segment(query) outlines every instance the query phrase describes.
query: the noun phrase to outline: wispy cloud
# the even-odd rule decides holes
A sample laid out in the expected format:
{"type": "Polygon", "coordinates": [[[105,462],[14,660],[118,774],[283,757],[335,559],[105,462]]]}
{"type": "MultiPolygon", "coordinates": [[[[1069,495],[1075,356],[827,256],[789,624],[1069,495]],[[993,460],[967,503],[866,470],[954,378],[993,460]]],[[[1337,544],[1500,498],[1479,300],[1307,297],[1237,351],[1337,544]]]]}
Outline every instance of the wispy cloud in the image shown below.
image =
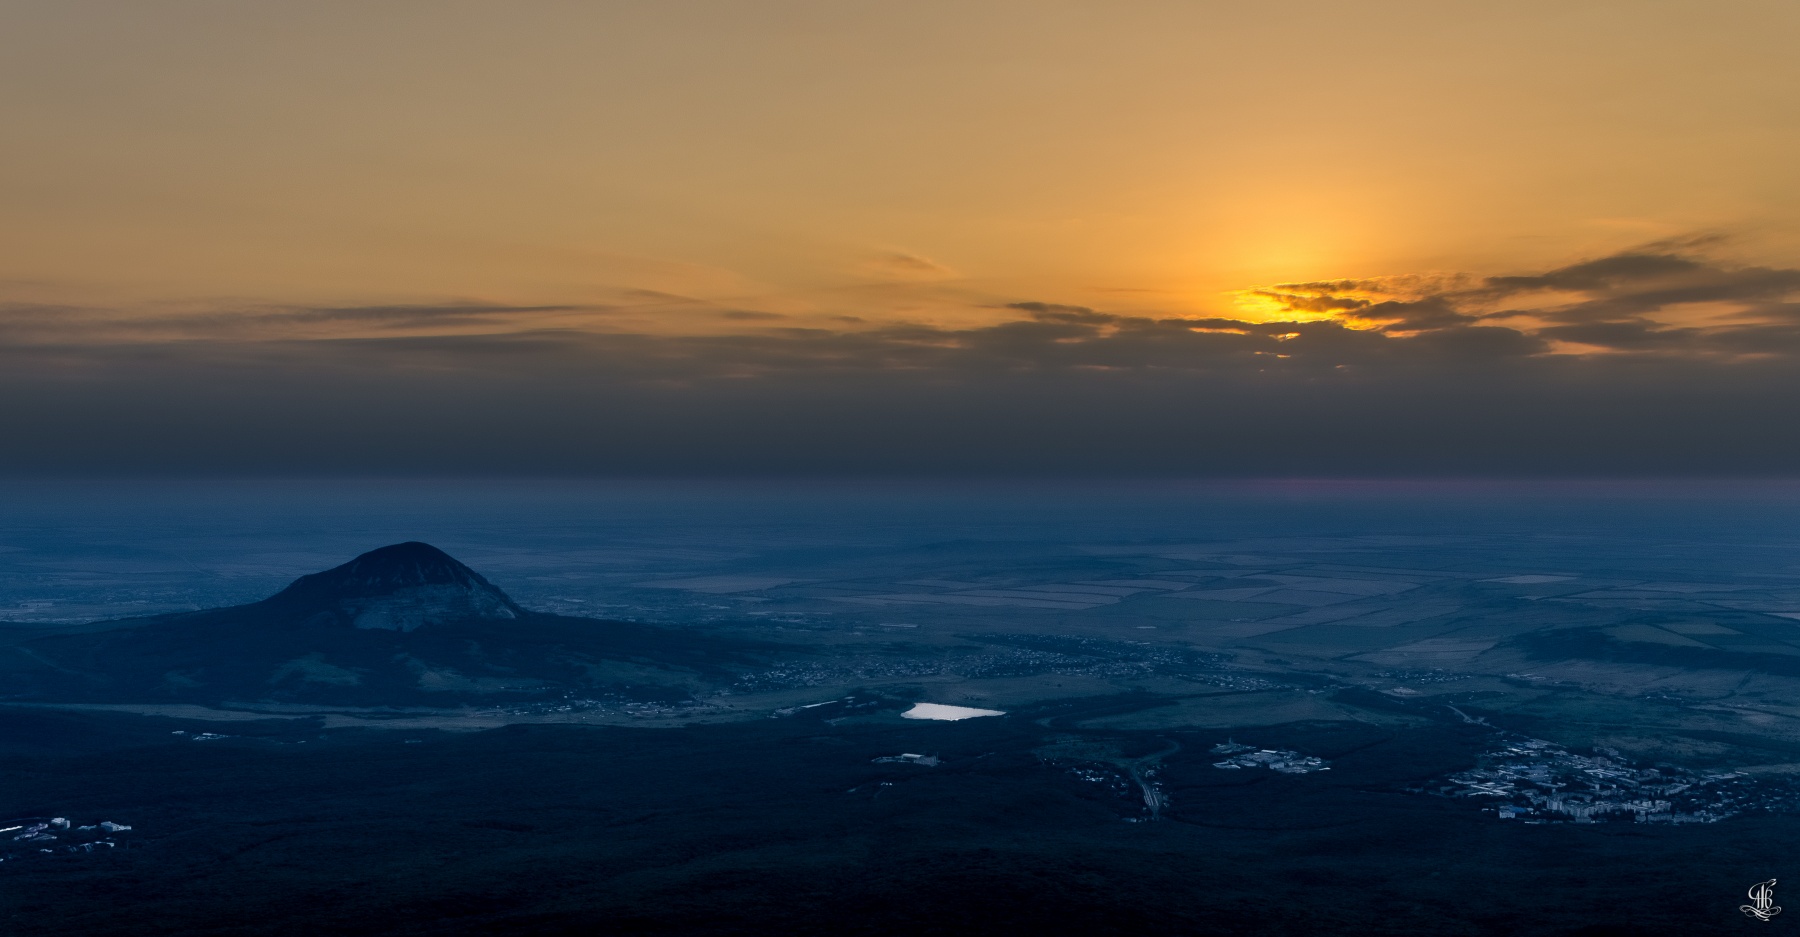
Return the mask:
{"type": "Polygon", "coordinates": [[[1800,422],[1786,402],[1800,397],[1800,270],[1725,264],[1679,244],[1502,277],[1408,276],[1283,284],[1253,290],[1258,315],[1140,315],[1041,300],[989,304],[984,322],[958,326],[851,314],[802,316],[655,294],[604,306],[515,306],[487,303],[254,308],[153,315],[65,306],[15,304],[0,311],[0,470],[139,469],[281,471],[897,471],[1396,472],[1800,471],[1800,422]],[[682,329],[644,330],[645,309],[689,317],[682,329]]]}
{"type": "Polygon", "coordinates": [[[912,253],[901,251],[885,251],[866,258],[858,267],[859,273],[878,279],[890,279],[908,281],[926,281],[950,279],[958,276],[956,271],[937,261],[912,253]]]}

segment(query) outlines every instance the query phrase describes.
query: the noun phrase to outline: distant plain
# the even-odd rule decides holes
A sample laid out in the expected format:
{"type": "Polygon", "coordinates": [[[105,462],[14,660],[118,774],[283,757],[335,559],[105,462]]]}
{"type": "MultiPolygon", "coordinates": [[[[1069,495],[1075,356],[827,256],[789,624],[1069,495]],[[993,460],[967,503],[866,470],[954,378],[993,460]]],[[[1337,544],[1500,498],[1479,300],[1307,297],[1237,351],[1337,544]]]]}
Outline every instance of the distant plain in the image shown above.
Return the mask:
{"type": "Polygon", "coordinates": [[[1780,872],[1778,842],[1800,819],[1767,812],[1686,828],[1520,826],[1466,802],[1405,795],[1408,786],[1467,766],[1497,730],[1639,760],[1778,778],[1800,769],[1800,487],[1777,483],[655,483],[447,482],[7,483],[0,496],[0,625],[9,643],[98,627],[96,620],[249,602],[382,543],[425,539],[457,556],[529,609],[749,639],[795,649],[724,684],[686,684],[680,706],[559,699],[401,708],[307,707],[256,698],[203,706],[152,699],[103,707],[7,697],[4,814],[101,809],[139,817],[133,845],[114,856],[0,864],[5,919],[16,932],[304,932],[749,932],[772,920],[794,933],[930,931],[930,918],[986,889],[993,914],[1086,932],[1726,933],[1742,888],[1780,872]],[[1239,777],[1212,767],[1206,748],[1233,738],[1331,758],[1330,774],[1239,777]],[[1149,823],[1126,775],[1162,750],[1168,809],[1149,823]],[[917,701],[1001,710],[1006,716],[910,725],[897,714],[917,701]],[[200,887],[243,890],[242,918],[211,920],[200,887]],[[91,909],[110,894],[152,916],[132,923],[91,909]],[[942,754],[942,766],[871,763],[903,751],[942,754]],[[1126,793],[1069,780],[1082,763],[1126,793]]]}

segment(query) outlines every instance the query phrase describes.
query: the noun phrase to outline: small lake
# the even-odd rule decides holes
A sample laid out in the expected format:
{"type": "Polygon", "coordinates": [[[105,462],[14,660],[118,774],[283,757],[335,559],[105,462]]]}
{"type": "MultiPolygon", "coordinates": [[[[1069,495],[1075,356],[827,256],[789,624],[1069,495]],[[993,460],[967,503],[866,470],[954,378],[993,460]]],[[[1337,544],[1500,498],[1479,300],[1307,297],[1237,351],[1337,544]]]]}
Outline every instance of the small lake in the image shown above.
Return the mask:
{"type": "Polygon", "coordinates": [[[1005,715],[1002,711],[929,703],[919,703],[902,714],[903,718],[945,721],[953,721],[979,717],[1005,715]]]}

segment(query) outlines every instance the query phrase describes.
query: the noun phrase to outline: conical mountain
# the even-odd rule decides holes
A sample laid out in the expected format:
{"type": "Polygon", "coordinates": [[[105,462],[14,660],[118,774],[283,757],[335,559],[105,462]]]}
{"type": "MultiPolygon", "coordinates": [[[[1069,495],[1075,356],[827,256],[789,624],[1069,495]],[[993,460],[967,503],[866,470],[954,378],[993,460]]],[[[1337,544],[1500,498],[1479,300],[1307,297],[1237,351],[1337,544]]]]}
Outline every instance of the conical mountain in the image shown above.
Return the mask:
{"type": "Polygon", "coordinates": [[[261,605],[304,616],[310,624],[348,624],[358,628],[409,632],[428,625],[471,620],[514,620],[526,614],[503,592],[462,563],[437,548],[421,542],[411,541],[371,550],[336,568],[301,577],[261,605]]]}

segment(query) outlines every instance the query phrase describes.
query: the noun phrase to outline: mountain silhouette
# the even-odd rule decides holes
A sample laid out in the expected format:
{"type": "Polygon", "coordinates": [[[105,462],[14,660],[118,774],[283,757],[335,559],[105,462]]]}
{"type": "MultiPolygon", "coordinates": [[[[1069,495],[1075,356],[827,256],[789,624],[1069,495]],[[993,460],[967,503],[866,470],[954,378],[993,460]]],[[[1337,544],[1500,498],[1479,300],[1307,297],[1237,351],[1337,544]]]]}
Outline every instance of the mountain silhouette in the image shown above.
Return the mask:
{"type": "Polygon", "coordinates": [[[633,699],[680,699],[732,677],[737,670],[766,656],[769,647],[652,625],[551,615],[526,610],[479,574],[429,543],[407,542],[371,550],[338,567],[301,577],[272,597],[248,605],[96,623],[77,630],[0,645],[0,698],[67,702],[260,701],[377,706],[455,705],[597,694],[633,699]]]}

